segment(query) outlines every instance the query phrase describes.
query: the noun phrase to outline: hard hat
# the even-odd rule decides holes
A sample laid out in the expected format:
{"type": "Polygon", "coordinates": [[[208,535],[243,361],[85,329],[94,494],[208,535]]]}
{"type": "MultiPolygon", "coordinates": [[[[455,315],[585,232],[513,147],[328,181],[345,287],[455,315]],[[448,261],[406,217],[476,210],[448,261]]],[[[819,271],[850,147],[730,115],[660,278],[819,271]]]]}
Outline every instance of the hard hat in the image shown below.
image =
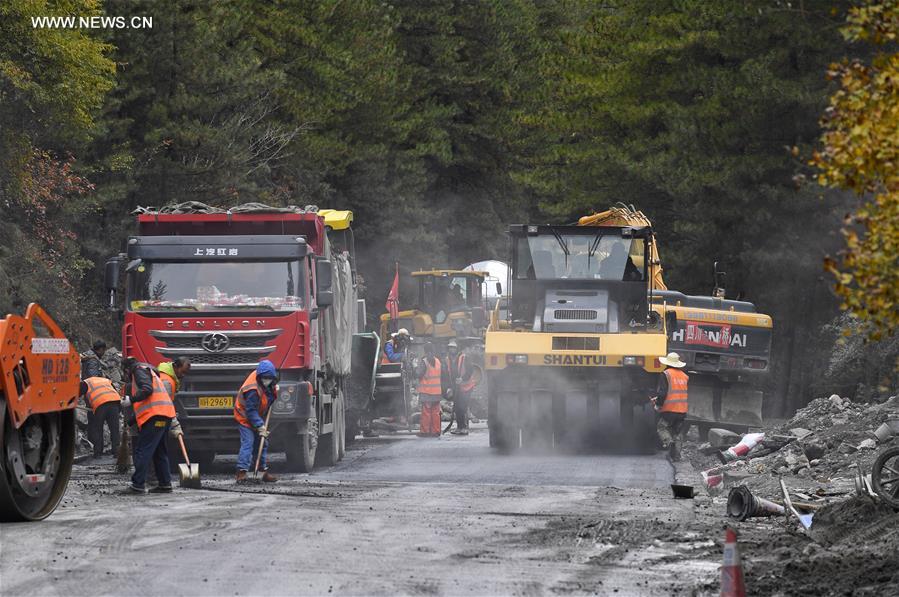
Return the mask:
{"type": "Polygon", "coordinates": [[[400,328],[396,333],[396,335],[405,336],[409,336],[409,331],[405,328],[400,328]]]}
{"type": "Polygon", "coordinates": [[[447,345],[448,348],[458,348],[458,345],[456,341],[454,340],[450,340],[447,345]]]}
{"type": "Polygon", "coordinates": [[[678,368],[682,368],[686,366],[686,363],[680,360],[679,354],[675,352],[670,352],[666,357],[662,357],[658,360],[662,363],[670,367],[678,368]]]}

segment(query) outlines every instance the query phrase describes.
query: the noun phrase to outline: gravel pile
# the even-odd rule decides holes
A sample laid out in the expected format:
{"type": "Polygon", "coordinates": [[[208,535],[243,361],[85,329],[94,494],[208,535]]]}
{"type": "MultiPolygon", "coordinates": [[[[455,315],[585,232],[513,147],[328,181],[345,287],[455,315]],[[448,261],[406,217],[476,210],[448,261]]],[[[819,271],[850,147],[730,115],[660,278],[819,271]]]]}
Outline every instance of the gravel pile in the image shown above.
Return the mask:
{"type": "Polygon", "coordinates": [[[895,396],[882,404],[862,404],[834,395],[827,398],[816,399],[800,410],[787,422],[764,431],[766,437],[745,458],[722,465],[716,453],[707,446],[685,445],[685,454],[699,471],[707,471],[714,485],[716,475],[724,475],[720,483],[709,490],[714,493],[724,491],[737,484],[744,484],[761,497],[779,497],[779,479],[783,477],[790,488],[819,495],[837,494],[854,491],[857,466],[869,474],[879,447],[899,443],[899,433],[879,441],[873,432],[885,423],[899,426],[899,399],[895,396]]]}

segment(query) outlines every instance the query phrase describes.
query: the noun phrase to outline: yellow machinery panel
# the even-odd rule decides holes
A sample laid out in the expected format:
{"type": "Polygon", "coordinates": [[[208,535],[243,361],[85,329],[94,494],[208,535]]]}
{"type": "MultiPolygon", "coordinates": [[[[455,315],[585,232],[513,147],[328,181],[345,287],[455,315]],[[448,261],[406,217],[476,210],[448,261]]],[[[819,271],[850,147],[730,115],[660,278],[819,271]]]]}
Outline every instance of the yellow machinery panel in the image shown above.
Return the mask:
{"type": "Polygon", "coordinates": [[[488,370],[504,370],[509,363],[533,366],[570,367],[612,367],[635,366],[649,372],[660,372],[663,368],[657,359],[666,354],[667,339],[664,334],[589,334],[543,333],[503,331],[488,331],[486,336],[485,365],[488,370]],[[643,361],[625,365],[624,357],[635,357],[643,361]],[[585,349],[570,348],[572,346],[591,346],[596,346],[585,349]],[[558,348],[565,345],[569,348],[558,348]]]}

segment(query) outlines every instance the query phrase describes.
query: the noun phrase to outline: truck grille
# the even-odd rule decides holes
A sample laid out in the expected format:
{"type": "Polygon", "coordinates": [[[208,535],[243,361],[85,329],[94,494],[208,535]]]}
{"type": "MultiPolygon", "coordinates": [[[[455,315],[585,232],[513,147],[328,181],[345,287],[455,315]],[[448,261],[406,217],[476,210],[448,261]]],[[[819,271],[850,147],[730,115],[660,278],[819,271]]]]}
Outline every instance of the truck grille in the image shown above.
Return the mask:
{"type": "Polygon", "coordinates": [[[160,354],[168,358],[183,356],[190,358],[194,370],[220,370],[253,368],[260,360],[267,357],[276,350],[276,346],[268,346],[267,342],[276,338],[285,330],[281,329],[267,329],[265,330],[222,330],[204,331],[156,330],[149,332],[152,336],[162,341],[165,345],[157,349],[160,354]],[[203,339],[214,333],[226,336],[228,340],[227,347],[220,351],[211,351],[204,348],[203,339]]]}
{"type": "Polygon", "coordinates": [[[560,320],[595,320],[597,317],[597,310],[573,309],[557,309],[553,311],[555,319],[560,320]]]}

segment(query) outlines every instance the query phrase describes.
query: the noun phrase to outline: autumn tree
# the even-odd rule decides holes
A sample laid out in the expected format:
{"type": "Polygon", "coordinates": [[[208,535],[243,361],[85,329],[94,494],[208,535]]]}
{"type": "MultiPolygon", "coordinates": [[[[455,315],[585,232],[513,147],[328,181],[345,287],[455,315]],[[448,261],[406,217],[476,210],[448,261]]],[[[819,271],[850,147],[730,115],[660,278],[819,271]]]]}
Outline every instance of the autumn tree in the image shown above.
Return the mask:
{"type": "Polygon", "coordinates": [[[841,261],[827,259],[824,266],[836,276],[836,291],[843,301],[842,308],[859,320],[870,339],[877,340],[899,328],[899,50],[899,4],[893,0],[852,8],[842,35],[850,42],[868,42],[878,49],[869,62],[848,59],[832,64],[827,77],[840,83],[823,118],[822,149],[815,153],[812,164],[819,168],[818,183],[824,186],[851,190],[861,197],[861,206],[847,218],[843,232],[846,242],[841,261]]]}

